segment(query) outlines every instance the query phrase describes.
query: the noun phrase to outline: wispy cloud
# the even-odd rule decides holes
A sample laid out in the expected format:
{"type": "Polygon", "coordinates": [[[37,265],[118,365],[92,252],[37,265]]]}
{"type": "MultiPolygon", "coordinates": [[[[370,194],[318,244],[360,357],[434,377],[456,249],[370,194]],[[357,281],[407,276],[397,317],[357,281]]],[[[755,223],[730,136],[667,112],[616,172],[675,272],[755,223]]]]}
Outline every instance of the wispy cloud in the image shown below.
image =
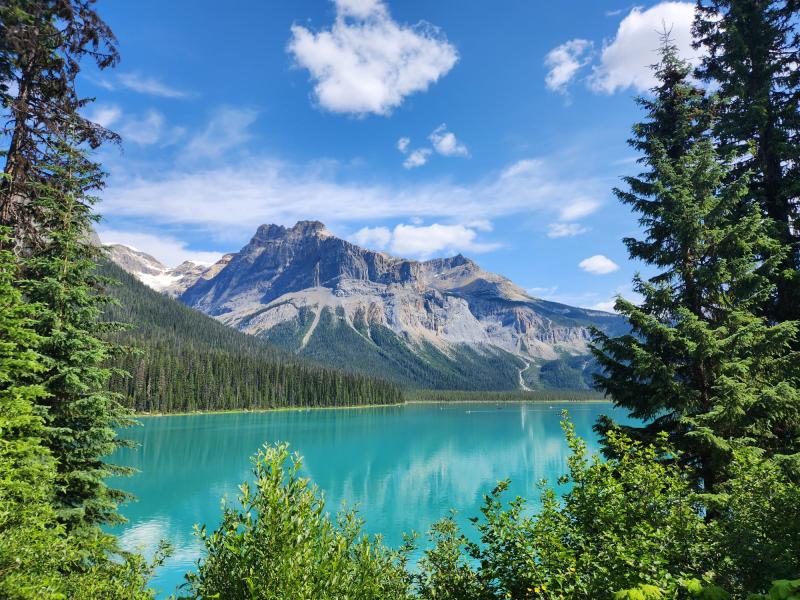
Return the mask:
{"type": "Polygon", "coordinates": [[[548,225],[547,237],[552,238],[572,237],[580,235],[587,232],[588,228],[577,223],[552,223],[548,225]]]}
{"type": "Polygon", "coordinates": [[[371,222],[415,217],[465,223],[518,214],[539,214],[566,222],[588,215],[599,208],[609,186],[608,180],[575,177],[573,165],[554,159],[528,159],[514,163],[499,172],[490,173],[474,182],[459,184],[446,180],[400,185],[342,181],[335,170],[318,168],[316,164],[298,165],[265,158],[243,158],[232,164],[224,161],[218,166],[208,167],[201,163],[191,168],[141,170],[141,174],[125,172],[129,165],[122,163],[114,167],[102,210],[107,215],[186,225],[230,236],[232,232],[250,231],[255,223],[272,222],[287,224],[312,216],[331,223],[371,222]]]}
{"type": "Polygon", "coordinates": [[[160,97],[169,98],[182,98],[188,96],[188,93],[173,87],[151,76],[147,76],[137,73],[122,73],[117,76],[117,80],[120,85],[126,88],[139,93],[160,97]]]}
{"type": "Polygon", "coordinates": [[[255,121],[258,115],[257,111],[250,109],[223,107],[214,114],[203,131],[190,138],[185,149],[185,158],[216,158],[245,143],[251,138],[250,127],[255,121]]]}
{"type": "Polygon", "coordinates": [[[437,27],[424,23],[413,26],[402,25],[393,20],[385,4],[377,0],[335,0],[336,18],[330,29],[314,32],[300,25],[293,25],[287,49],[299,66],[308,70],[314,83],[314,96],[321,107],[332,112],[360,115],[370,114],[387,115],[409,95],[425,90],[452,69],[459,57],[456,49],[437,27]]]}

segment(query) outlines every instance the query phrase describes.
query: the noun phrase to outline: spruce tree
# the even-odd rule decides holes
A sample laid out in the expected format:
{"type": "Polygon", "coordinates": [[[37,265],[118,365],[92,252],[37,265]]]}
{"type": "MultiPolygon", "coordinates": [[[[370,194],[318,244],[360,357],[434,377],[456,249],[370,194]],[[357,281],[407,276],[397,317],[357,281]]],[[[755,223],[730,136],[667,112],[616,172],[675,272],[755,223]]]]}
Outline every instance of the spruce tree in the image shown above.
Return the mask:
{"type": "MultiPolygon", "coordinates": [[[[678,57],[676,48],[666,39],[655,71],[658,83],[651,96],[639,99],[647,118],[635,126],[630,144],[640,152],[644,173],[624,179],[627,189],[614,189],[618,198],[639,214],[645,237],[624,239],[631,258],[643,261],[657,273],[647,279],[637,275],[633,288],[644,297],[640,306],[619,298],[615,308],[630,320],[631,334],[613,338],[595,330],[593,350],[603,370],[596,378],[597,386],[646,425],[625,427],[632,436],[649,442],[665,431],[706,490],[712,490],[723,479],[733,443],[750,443],[772,454],[796,455],[800,447],[800,356],[789,348],[799,329],[796,322],[771,323],[758,313],[773,293],[774,264],[782,259],[780,245],[769,235],[771,224],[755,205],[746,204],[746,177],[734,175],[730,157],[718,154],[712,134],[717,103],[691,82],[689,65],[678,57]]],[[[605,432],[615,424],[604,420],[598,427],[605,432]]]]}
{"type": "Polygon", "coordinates": [[[800,73],[797,68],[800,56],[796,26],[800,4],[795,0],[698,0],[694,31],[696,38],[695,47],[703,51],[704,58],[697,72],[702,79],[715,85],[724,101],[719,104],[719,116],[714,129],[724,154],[733,152],[737,159],[732,172],[734,178],[749,173],[749,189],[746,199],[757,204],[771,220],[770,234],[778,243],[782,258],[776,276],[776,295],[767,308],[769,316],[776,321],[800,319],[800,138],[800,73]]]}
{"type": "Polygon", "coordinates": [[[125,442],[116,437],[115,429],[129,424],[130,420],[117,395],[106,391],[112,371],[105,365],[114,349],[103,337],[120,327],[116,322],[100,322],[101,313],[111,300],[100,291],[106,282],[94,272],[101,250],[91,241],[89,233],[96,218],[93,209],[96,198],[90,194],[103,185],[103,173],[69,137],[53,146],[50,164],[42,165],[48,176],[40,176],[29,200],[38,215],[38,227],[46,234],[35,253],[25,260],[27,279],[22,282],[27,298],[38,305],[37,332],[42,338],[40,349],[46,368],[42,380],[47,396],[43,401],[48,426],[45,442],[58,461],[56,502],[59,516],[69,528],[116,522],[116,504],[125,498],[124,493],[107,487],[105,480],[108,476],[126,472],[103,459],[125,442]]]}

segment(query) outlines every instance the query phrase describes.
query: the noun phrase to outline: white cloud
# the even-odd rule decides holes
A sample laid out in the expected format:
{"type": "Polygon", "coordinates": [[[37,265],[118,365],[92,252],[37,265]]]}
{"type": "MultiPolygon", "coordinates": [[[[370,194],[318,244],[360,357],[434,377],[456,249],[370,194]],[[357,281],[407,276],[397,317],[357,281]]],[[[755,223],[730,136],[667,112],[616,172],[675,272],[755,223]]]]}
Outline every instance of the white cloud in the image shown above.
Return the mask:
{"type": "Polygon", "coordinates": [[[598,254],[585,259],[579,263],[579,267],[592,274],[599,275],[603,275],[611,273],[618,270],[619,266],[610,259],[603,255],[598,254]]]}
{"type": "Polygon", "coordinates": [[[123,73],[118,75],[118,81],[124,87],[139,93],[168,98],[181,98],[187,96],[187,93],[172,87],[164,83],[153,77],[144,76],[137,73],[123,73]]]}
{"type": "Polygon", "coordinates": [[[409,257],[428,258],[434,254],[466,252],[479,253],[496,249],[500,245],[489,243],[480,243],[476,241],[479,230],[487,231],[491,230],[491,224],[482,223],[468,224],[442,224],[436,223],[426,226],[421,225],[412,219],[412,224],[398,224],[392,229],[383,226],[377,227],[364,227],[350,237],[353,242],[361,246],[376,250],[388,249],[395,254],[409,257]]]}
{"type": "Polygon", "coordinates": [[[156,110],[149,110],[144,116],[139,118],[135,117],[126,118],[119,127],[119,132],[124,142],[131,142],[141,145],[151,145],[161,140],[165,122],[163,114],[156,110]]]}
{"type": "Polygon", "coordinates": [[[560,212],[560,219],[563,221],[572,221],[589,215],[596,211],[599,208],[600,204],[597,200],[590,198],[576,198],[564,205],[560,212]]]}
{"type": "Polygon", "coordinates": [[[118,106],[112,105],[103,105],[99,104],[94,106],[93,106],[86,118],[102,127],[108,128],[119,120],[122,114],[121,110],[118,106]]]}
{"type": "Polygon", "coordinates": [[[576,223],[552,223],[548,225],[548,231],[547,236],[551,238],[572,237],[580,235],[587,232],[589,228],[576,223]]]}
{"type": "Polygon", "coordinates": [[[429,137],[435,151],[439,154],[445,156],[468,156],[468,151],[467,146],[460,142],[452,132],[447,131],[447,126],[443,123],[432,132],[429,137]]]}
{"type": "Polygon", "coordinates": [[[403,163],[403,167],[407,169],[417,168],[426,164],[432,152],[432,150],[428,148],[420,148],[422,149],[417,149],[411,152],[403,163]]]}
{"type": "Polygon", "coordinates": [[[250,109],[223,107],[213,116],[204,130],[190,139],[185,149],[187,158],[216,158],[244,143],[250,139],[249,129],[257,117],[257,111],[250,109]]]}
{"type": "Polygon", "coordinates": [[[610,312],[615,312],[614,307],[615,307],[616,299],[610,299],[612,300],[603,301],[595,303],[590,308],[601,311],[610,312]]]}
{"type": "Polygon", "coordinates": [[[104,244],[122,244],[151,255],[169,267],[174,267],[186,260],[210,264],[215,262],[221,258],[222,253],[210,251],[188,249],[186,242],[167,236],[112,229],[101,229],[98,233],[104,244]]]}
{"type": "Polygon", "coordinates": [[[385,249],[389,244],[392,238],[392,232],[386,227],[364,227],[351,236],[352,241],[357,245],[379,250],[385,249]]]}
{"type": "Polygon", "coordinates": [[[435,223],[427,226],[419,226],[400,224],[396,226],[392,232],[390,247],[391,251],[397,255],[427,258],[438,253],[474,252],[473,253],[485,252],[498,248],[499,244],[488,244],[476,242],[477,234],[475,230],[464,225],[444,225],[435,223]]]}
{"type": "Polygon", "coordinates": [[[589,63],[591,59],[592,42],[584,39],[572,39],[551,50],[545,57],[545,66],[549,69],[545,79],[545,86],[552,91],[565,92],[568,84],[572,81],[580,69],[589,63]]]}
{"type": "Polygon", "coordinates": [[[342,180],[334,168],[320,169],[317,164],[299,165],[266,158],[246,157],[231,163],[223,161],[191,163],[181,167],[154,162],[144,166],[128,161],[109,163],[111,175],[100,211],[106,216],[131,218],[196,229],[229,239],[239,240],[252,232],[256,224],[270,222],[289,225],[312,216],[332,225],[354,223],[384,222],[391,219],[406,221],[414,217],[430,222],[471,223],[516,215],[539,214],[549,222],[562,219],[562,213],[585,214],[597,209],[611,186],[609,178],[575,177],[576,166],[568,161],[552,159],[526,159],[465,184],[445,179],[393,185],[342,180]]]}
{"type": "Polygon", "coordinates": [[[396,146],[399,151],[404,154],[407,152],[409,146],[411,141],[409,137],[402,137],[398,139],[396,146]]]}
{"type": "Polygon", "coordinates": [[[336,18],[330,29],[314,32],[300,25],[292,26],[287,51],[291,53],[298,65],[308,70],[314,83],[314,93],[320,106],[333,112],[363,115],[370,113],[386,115],[402,103],[408,95],[425,90],[452,69],[458,59],[457,50],[436,27],[422,22],[414,26],[401,25],[392,19],[386,6],[378,0],[335,0],[336,18]]]}
{"type": "Polygon", "coordinates": [[[694,17],[694,3],[686,2],[667,1],[657,4],[646,10],[636,6],[621,22],[614,38],[604,44],[599,64],[593,67],[593,72],[589,79],[589,86],[593,91],[611,94],[617,91],[632,88],[641,91],[649,90],[656,82],[650,66],[657,61],[657,51],[660,45],[660,38],[665,28],[669,31],[673,42],[677,47],[681,56],[688,59],[696,56],[696,51],[691,48],[692,39],[691,28],[694,17]]]}

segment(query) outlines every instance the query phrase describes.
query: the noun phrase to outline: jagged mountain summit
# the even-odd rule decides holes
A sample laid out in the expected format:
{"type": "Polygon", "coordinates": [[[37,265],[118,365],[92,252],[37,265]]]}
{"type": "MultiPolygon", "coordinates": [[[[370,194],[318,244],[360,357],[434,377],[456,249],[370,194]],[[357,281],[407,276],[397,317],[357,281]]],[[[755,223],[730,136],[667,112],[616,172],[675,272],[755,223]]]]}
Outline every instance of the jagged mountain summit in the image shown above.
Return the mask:
{"type": "Polygon", "coordinates": [[[122,244],[109,244],[105,246],[111,260],[126,271],[132,274],[143,283],[154,290],[162,292],[171,297],[177,297],[198,280],[202,277],[211,277],[232,258],[232,254],[225,255],[215,264],[211,265],[190,261],[185,261],[173,268],[169,268],[151,255],[122,244]]]}
{"type": "Polygon", "coordinates": [[[263,224],[245,247],[209,268],[158,271],[158,261],[140,253],[130,254],[112,248],[111,259],[149,285],[151,280],[183,302],[231,326],[329,365],[379,375],[415,386],[460,389],[500,389],[553,387],[588,388],[593,364],[588,348],[591,325],[615,333],[628,329],[624,320],[617,315],[553,303],[533,297],[504,277],[483,270],[473,261],[461,255],[425,261],[404,259],[360,247],[331,234],[320,221],[302,221],[291,227],[263,224]],[[167,277],[176,278],[172,284],[164,285],[167,277]]]}

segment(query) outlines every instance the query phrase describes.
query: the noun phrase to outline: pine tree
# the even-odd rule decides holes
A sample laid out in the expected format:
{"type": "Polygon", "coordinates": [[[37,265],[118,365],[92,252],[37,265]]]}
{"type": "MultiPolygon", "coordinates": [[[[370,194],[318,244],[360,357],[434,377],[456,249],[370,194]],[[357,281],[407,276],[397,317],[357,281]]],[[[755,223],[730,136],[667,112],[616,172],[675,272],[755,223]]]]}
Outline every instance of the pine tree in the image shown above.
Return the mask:
{"type": "Polygon", "coordinates": [[[69,528],[116,522],[116,504],[126,497],[122,492],[109,488],[104,481],[107,477],[125,471],[103,461],[123,442],[116,437],[115,429],[129,424],[130,420],[117,395],[106,392],[111,371],[105,364],[112,352],[112,346],[100,337],[120,327],[115,323],[100,323],[100,317],[110,298],[98,292],[104,282],[94,273],[101,250],[90,241],[88,233],[96,219],[92,207],[97,199],[90,194],[102,186],[103,174],[75,144],[75,140],[68,137],[52,146],[51,163],[41,166],[41,175],[29,199],[38,216],[37,228],[46,233],[35,253],[25,260],[27,278],[23,283],[27,298],[38,305],[37,331],[43,339],[40,348],[46,367],[42,381],[48,395],[43,401],[48,427],[45,442],[58,461],[56,502],[59,516],[69,528]]]}
{"type": "Polygon", "coordinates": [[[114,66],[118,60],[116,39],[108,26],[93,9],[94,0],[4,0],[0,5],[0,106],[4,112],[0,135],[8,140],[8,147],[1,154],[5,157],[4,176],[0,184],[0,225],[12,227],[12,243],[19,252],[25,251],[41,237],[34,206],[29,201],[37,178],[39,165],[51,162],[52,141],[68,131],[73,138],[94,148],[105,141],[119,139],[115,134],[81,116],[79,112],[89,101],[78,96],[74,87],[82,58],[89,57],[101,69],[114,66]]]}
{"type": "Polygon", "coordinates": [[[772,222],[769,233],[778,242],[782,257],[776,276],[776,294],[768,309],[769,316],[776,321],[800,319],[800,139],[800,73],[797,68],[800,56],[796,26],[800,4],[795,0],[698,0],[694,32],[697,40],[694,46],[703,51],[704,59],[698,71],[700,77],[718,87],[722,101],[714,130],[720,141],[722,153],[734,153],[737,159],[732,172],[733,178],[749,173],[749,189],[746,199],[756,203],[772,222]]]}
{"type": "MultiPolygon", "coordinates": [[[[800,450],[800,356],[789,348],[799,329],[796,322],[771,323],[757,313],[771,297],[774,264],[759,257],[770,256],[776,263],[782,258],[780,245],[768,235],[771,226],[756,206],[746,204],[746,177],[733,175],[730,158],[718,155],[711,132],[716,103],[690,82],[690,66],[678,57],[676,48],[666,39],[655,71],[658,82],[650,97],[639,99],[648,117],[635,127],[631,145],[639,151],[645,171],[637,177],[625,177],[626,189],[615,189],[616,196],[640,215],[645,239],[624,239],[630,255],[658,271],[647,280],[637,275],[633,287],[644,297],[640,307],[619,298],[615,308],[630,320],[632,333],[614,339],[596,330],[593,351],[604,371],[595,378],[598,387],[647,425],[624,428],[635,437],[649,442],[665,431],[707,491],[724,478],[732,443],[738,440],[753,444],[773,454],[794,455],[800,450]]],[[[605,420],[598,427],[605,432],[614,424],[605,420]]]]}

